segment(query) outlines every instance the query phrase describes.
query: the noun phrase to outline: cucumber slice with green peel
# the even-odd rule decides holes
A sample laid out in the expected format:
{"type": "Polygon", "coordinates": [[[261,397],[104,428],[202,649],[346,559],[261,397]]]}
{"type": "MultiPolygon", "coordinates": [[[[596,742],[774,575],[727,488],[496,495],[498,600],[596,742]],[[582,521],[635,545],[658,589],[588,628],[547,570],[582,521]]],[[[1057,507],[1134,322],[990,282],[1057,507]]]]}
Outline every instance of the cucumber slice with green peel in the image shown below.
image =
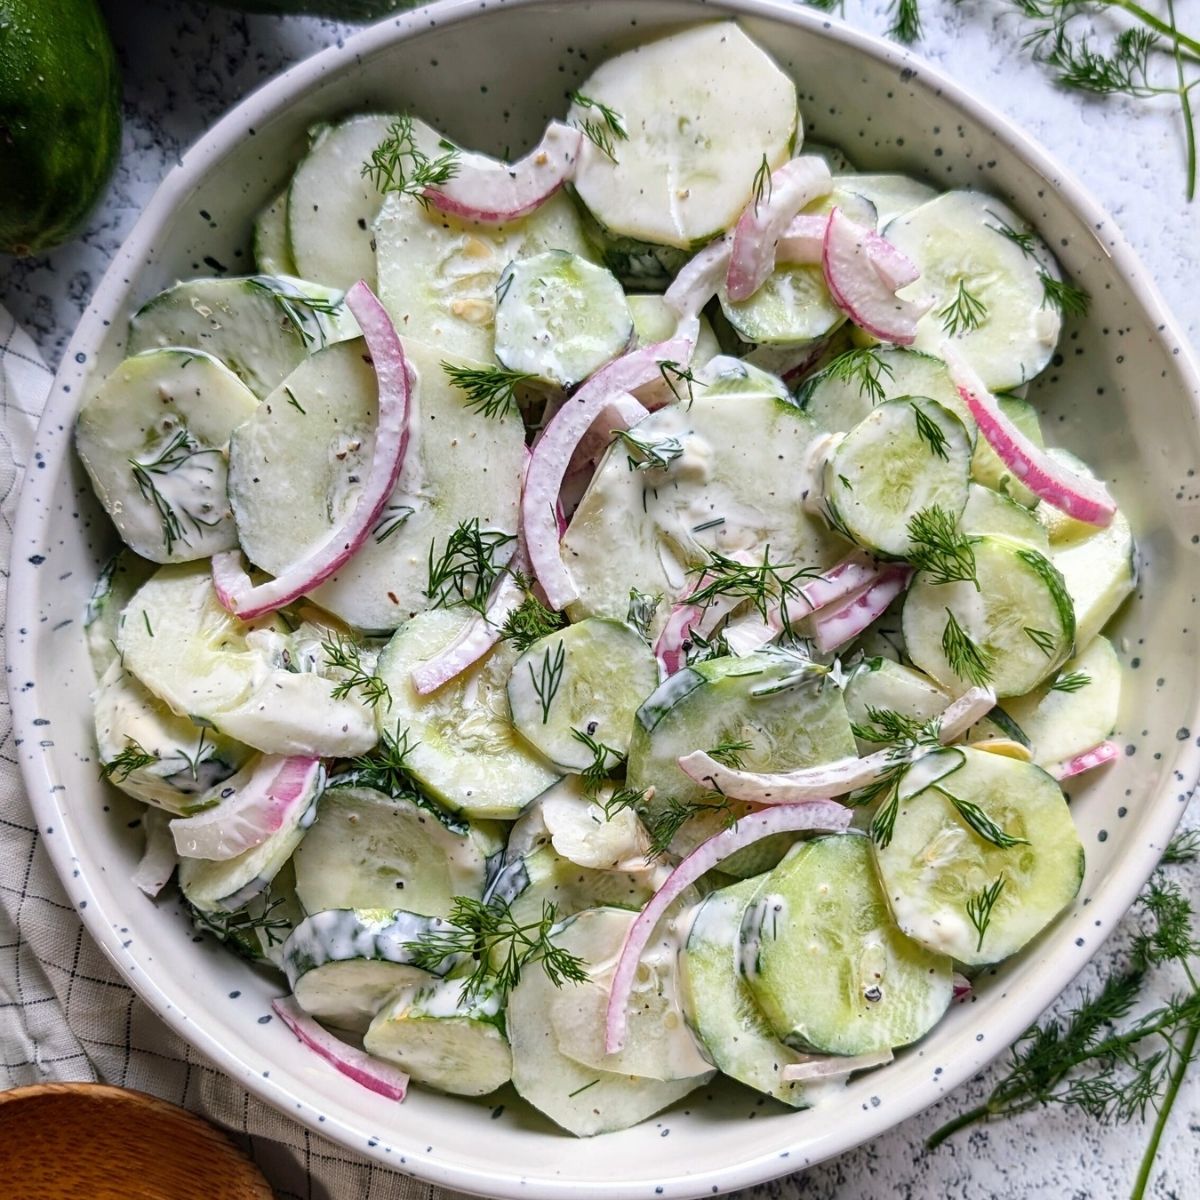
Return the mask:
{"type": "MultiPolygon", "coordinates": [[[[296,672],[289,628],[277,614],[246,624],[230,614],[219,603],[207,567],[185,565],[162,568],[136,592],[128,606],[117,643],[127,669],[174,712],[268,753],[296,754],[314,757],[344,757],[363,753],[374,745],[378,735],[371,710],[355,695],[334,696],[338,682],[315,669],[296,672]]],[[[318,670],[329,670],[323,659],[318,670]]]]}
{"type": "MultiPolygon", "coordinates": [[[[613,1072],[577,1063],[559,1048],[559,1032],[551,1018],[557,1000],[559,1024],[570,1016],[563,1011],[575,989],[570,982],[563,984],[561,994],[542,969],[525,970],[517,987],[510,994],[505,1018],[513,1057],[512,1081],[520,1096],[556,1123],[576,1136],[589,1136],[630,1127],[661,1110],[712,1078],[711,1069],[693,1077],[666,1081],[613,1072]]],[[[611,956],[611,940],[605,936],[609,921],[583,920],[582,914],[559,924],[551,936],[555,944],[590,963],[611,956]]]]}
{"type": "Polygon", "coordinates": [[[966,534],[975,535],[999,534],[1029,545],[1044,555],[1049,553],[1049,540],[1046,527],[1031,510],[1002,493],[972,482],[969,487],[967,502],[959,520],[960,529],[966,534]]]}
{"type": "Polygon", "coordinates": [[[614,274],[624,287],[652,292],[663,292],[692,255],[690,250],[656,244],[636,238],[617,235],[605,228],[581,203],[581,217],[587,242],[598,261],[614,274]]]}
{"type": "Polygon", "coordinates": [[[512,1057],[504,1032],[500,996],[493,992],[477,997],[465,997],[463,979],[452,979],[405,987],[386,1003],[373,1019],[363,1039],[364,1048],[372,1054],[400,1065],[416,1081],[453,1095],[482,1096],[495,1090],[511,1079],[512,1057]]]}
{"type": "Polygon", "coordinates": [[[722,1073],[794,1108],[806,1108],[818,1101],[822,1093],[841,1087],[841,1083],[822,1087],[780,1079],[783,1066],[800,1061],[800,1054],[774,1036],[739,968],[741,956],[741,926],[745,911],[764,883],[760,876],[709,893],[697,910],[680,957],[681,1000],[688,1021],[705,1046],[713,1062],[722,1073]]]}
{"type": "MultiPolygon", "coordinates": [[[[671,852],[683,855],[724,826],[730,816],[746,811],[740,804],[714,809],[712,795],[678,768],[678,758],[698,749],[709,750],[722,745],[741,747],[734,751],[747,771],[777,771],[819,764],[857,754],[841,691],[792,655],[759,651],[741,658],[718,658],[697,663],[674,674],[649,697],[637,712],[627,768],[627,785],[636,790],[654,787],[654,795],[645,805],[648,827],[671,809],[697,808],[671,841],[671,852]]],[[[794,839],[789,835],[767,838],[725,860],[721,870],[741,878],[771,868],[794,839]]]]}
{"type": "Polygon", "coordinates": [[[513,723],[523,736],[560,770],[579,773],[597,763],[611,772],[627,754],[633,718],[641,702],[658,685],[658,666],[652,651],[639,633],[627,623],[602,618],[589,618],[536,641],[514,664],[507,688],[513,723]],[[584,736],[603,749],[593,751],[584,736]]]}
{"type": "Polygon", "coordinates": [[[401,987],[432,982],[435,974],[413,965],[414,944],[423,936],[437,932],[445,924],[437,918],[401,910],[341,910],[314,912],[297,925],[283,946],[282,957],[287,980],[298,1003],[312,1016],[337,1028],[363,1034],[389,997],[401,987]]]}
{"type": "Polygon", "coordinates": [[[1107,624],[1136,586],[1138,572],[1135,541],[1127,518],[1119,509],[1108,527],[1098,530],[1088,526],[1085,535],[1075,540],[1051,541],[1050,560],[1061,573],[1075,609],[1077,626],[1076,638],[1079,645],[1086,646],[1107,624]]]}
{"type": "Polygon", "coordinates": [[[873,411],[878,404],[906,396],[928,397],[959,417],[972,439],[976,438],[975,425],[951,382],[944,363],[931,355],[900,348],[879,347],[858,350],[851,356],[834,358],[830,364],[801,383],[796,394],[797,402],[822,430],[833,432],[850,430],[873,411]]]}
{"type": "Polygon", "coordinates": [[[851,833],[813,839],[785,859],[765,880],[742,921],[743,961],[750,989],[775,1035],[799,1050],[854,1056],[910,1044],[924,1035],[941,1018],[952,998],[952,960],[911,940],[895,924],[871,861],[872,843],[865,835],[851,833]]]}
{"type": "MultiPolygon", "coordinates": [[[[287,233],[293,259],[300,276],[345,290],[360,279],[376,289],[376,249],[372,226],[384,199],[371,178],[362,172],[377,147],[389,138],[396,115],[371,114],[352,117],[335,125],[321,124],[310,131],[310,149],[295,170],[287,195],[287,233]]],[[[413,119],[410,126],[413,144],[433,160],[446,153],[442,137],[423,121],[413,119]]]]}
{"type": "Polygon", "coordinates": [[[896,218],[905,214],[936,197],[938,193],[936,189],[912,177],[901,174],[882,174],[840,173],[835,176],[835,186],[861,195],[873,204],[877,213],[877,227],[882,230],[896,218]]]}
{"type": "Polygon", "coordinates": [[[830,294],[819,267],[800,264],[783,264],[776,267],[763,285],[746,301],[732,302],[720,291],[722,310],[731,327],[742,341],[755,345],[777,345],[800,346],[814,343],[827,336],[846,320],[830,294]]]}
{"type": "Polygon", "coordinates": [[[1083,878],[1084,854],[1066,802],[1057,783],[1040,768],[1011,758],[964,748],[965,764],[952,776],[900,800],[891,842],[885,847],[874,846],[875,863],[895,919],[910,938],[966,964],[993,963],[1015,953],[1046,926],[1075,896],[1083,878]],[[965,820],[954,799],[972,807],[1003,834],[1025,840],[1004,849],[983,837],[965,820]]]}
{"type": "Polygon", "coordinates": [[[131,352],[172,347],[199,350],[211,354],[238,375],[257,397],[267,397],[309,353],[334,343],[359,336],[358,325],[341,304],[342,292],[300,279],[265,275],[244,277],[200,279],[178,283],[150,300],[130,320],[129,342],[131,352]]]}
{"type": "Polygon", "coordinates": [[[118,661],[117,641],[124,612],[131,597],[158,567],[127,549],[122,549],[105,564],[92,590],[83,621],[94,674],[99,682],[114,661],[118,661]]]}
{"type": "MultiPolygon", "coordinates": [[[[606,61],[581,85],[577,94],[608,107],[618,116],[626,136],[613,138],[612,157],[585,138],[573,184],[580,199],[605,228],[615,234],[692,251],[716,233],[732,226],[753,196],[755,175],[765,161],[768,172],[781,166],[798,140],[796,90],[790,78],[732,21],[700,25],[647,43],[606,61]]],[[[597,109],[576,103],[571,108],[567,119],[580,127],[596,118],[597,109]]]]}
{"type": "MultiPolygon", "coordinates": [[[[1038,503],[1037,498],[1027,486],[1014,476],[985,439],[977,437],[971,467],[972,480],[1006,496],[1025,507],[1032,508],[1038,503]]],[[[1000,409],[1017,427],[1039,447],[1044,444],[1037,411],[1031,404],[1018,396],[1005,395],[997,397],[1000,409]]]]}
{"type": "Polygon", "coordinates": [[[389,194],[373,227],[378,250],[379,293],[396,326],[407,338],[422,341],[434,349],[439,357],[455,363],[474,360],[493,363],[497,286],[508,263],[552,250],[561,250],[591,261],[595,257],[584,236],[581,220],[570,198],[558,192],[527,217],[504,224],[484,225],[472,223],[426,208],[411,195],[389,194]]]}
{"type": "Polygon", "coordinates": [[[634,321],[621,286],[609,271],[565,250],[551,250],[509,263],[498,281],[495,314],[495,355],[504,367],[533,376],[550,385],[569,389],[624,352],[634,338],[634,321]]]}
{"type": "MultiPolygon", "coordinates": [[[[443,369],[438,352],[406,339],[406,357],[417,374],[409,445],[397,484],[371,534],[350,560],[310,594],[315,602],[360,630],[391,631],[428,606],[429,555],[440,556],[461,524],[477,521],[479,530],[515,535],[525,458],[524,429],[518,412],[487,418],[469,408],[467,394],[453,385],[443,369]]],[[[277,408],[271,419],[299,439],[304,435],[303,417],[288,404],[286,413],[277,408]]],[[[303,479],[292,463],[312,460],[313,450],[296,447],[297,459],[288,459],[290,475],[303,479]]],[[[271,537],[271,512],[262,515],[262,542],[271,537]]],[[[312,496],[296,499],[315,519],[312,496]]],[[[318,478],[336,478],[322,462],[318,478]]],[[[290,552],[286,537],[275,549],[276,554],[290,552]]],[[[276,512],[277,527],[288,519],[286,512],[276,512]]],[[[264,441],[262,455],[271,455],[264,441]]]]}
{"type": "MultiPolygon", "coordinates": [[[[712,1067],[686,1022],[679,1002],[677,975],[677,949],[670,917],[664,923],[665,932],[642,953],[629,1002],[628,1034],[622,1050],[611,1054],[605,1052],[605,1019],[613,971],[635,914],[625,909],[595,908],[579,913],[572,921],[573,932],[567,937],[586,946],[589,980],[560,989],[550,1000],[549,1018],[560,1052],[582,1065],[618,1074],[669,1081],[702,1075],[712,1067]]],[[[675,918],[685,924],[688,918],[675,918]]]]}
{"type": "Polygon", "coordinates": [[[159,563],[193,561],[237,546],[236,534],[226,494],[226,450],[232,431],[255,412],[257,400],[236,375],[210,354],[190,350],[165,349],[134,355],[120,363],[81,408],[75,428],[76,448],[100,500],[126,544],[143,557],[159,563]]]}
{"type": "Polygon", "coordinates": [[[1106,638],[1097,635],[1079,655],[1065,662],[1054,679],[1028,694],[1008,700],[1005,707],[1008,714],[1022,729],[1032,745],[1034,763],[1047,767],[1070,759],[1094,747],[1111,735],[1118,720],[1121,694],[1122,670],[1112,645],[1106,638]]]}
{"type": "Polygon", "coordinates": [[[448,916],[454,896],[481,897],[484,888],[487,845],[467,828],[450,826],[435,812],[406,798],[393,798],[369,787],[327,787],[317,806],[316,819],[295,855],[296,891],[305,910],[385,908],[402,902],[408,911],[431,916],[448,916]]]}
{"type": "Polygon", "coordinates": [[[506,686],[518,653],[508,641],[502,641],[476,664],[428,696],[418,696],[411,681],[412,668],[449,644],[472,614],[460,609],[433,609],[417,615],[399,630],[379,657],[377,672],[391,690],[392,706],[378,711],[381,728],[407,730],[411,749],[404,763],[413,776],[446,809],[475,818],[515,819],[526,803],[547,789],[558,777],[554,769],[521,738],[512,722],[506,686]]]}
{"type": "Polygon", "coordinates": [[[260,273],[271,275],[295,275],[296,271],[288,238],[287,219],[287,189],[285,189],[260,211],[254,222],[253,241],[253,253],[255,266],[260,273]]]}
{"type": "Polygon", "coordinates": [[[883,403],[851,429],[825,464],[824,479],[826,502],[835,523],[858,544],[889,557],[903,557],[914,551],[908,523],[921,511],[936,505],[956,518],[966,506],[971,445],[967,430],[953,412],[926,398],[908,397],[883,403]]]}
{"type": "Polygon", "coordinates": [[[920,267],[921,278],[896,294],[905,300],[933,300],[933,306],[918,323],[914,348],[936,353],[947,336],[992,391],[1020,385],[1038,374],[1051,361],[1063,321],[1058,309],[1046,302],[1043,273],[1058,275],[1049,251],[1039,240],[1028,250],[1001,231],[1006,228],[1023,234],[1027,227],[1008,207],[994,197],[971,190],[955,190],[944,193],[892,221],[886,228],[887,239],[920,267]]]}
{"type": "Polygon", "coordinates": [[[97,748],[106,780],[135,798],[176,815],[187,815],[209,805],[203,794],[235,773],[251,757],[251,749],[172,712],[114,658],[93,695],[97,748]]]}
{"type": "MultiPolygon", "coordinates": [[[[883,657],[868,658],[856,668],[843,689],[847,712],[852,725],[867,728],[872,726],[871,710],[896,712],[902,716],[926,721],[942,713],[952,698],[929,677],[910,667],[883,657]]],[[[859,752],[864,755],[880,749],[879,743],[863,738],[856,738],[859,752]]]]}
{"type": "Polygon", "coordinates": [[[682,452],[664,469],[629,469],[630,447],[618,438],[603,458],[562,539],[563,557],[581,597],[567,609],[574,621],[589,616],[626,617],[631,589],[662,598],[650,630],[652,640],[661,632],[673,604],[696,584],[693,571],[710,561],[710,551],[743,552],[761,563],[769,546],[771,562],[822,568],[833,564],[844,552],[844,544],[800,504],[804,483],[796,470],[817,433],[808,419],[779,393],[787,390],[778,378],[720,357],[697,373],[691,400],[656,411],[631,430],[636,438],[657,442],[675,438],[682,452]],[[621,522],[612,521],[614,511],[624,514],[621,522]]]}
{"type": "Polygon", "coordinates": [[[982,536],[973,544],[978,588],[970,580],[937,585],[919,571],[908,591],[903,612],[903,630],[907,651],[913,663],[950,691],[960,691],[974,682],[989,682],[999,697],[1023,695],[1060,667],[1070,653],[1076,637],[1075,611],[1062,575],[1049,559],[1030,546],[998,535],[982,536]]]}

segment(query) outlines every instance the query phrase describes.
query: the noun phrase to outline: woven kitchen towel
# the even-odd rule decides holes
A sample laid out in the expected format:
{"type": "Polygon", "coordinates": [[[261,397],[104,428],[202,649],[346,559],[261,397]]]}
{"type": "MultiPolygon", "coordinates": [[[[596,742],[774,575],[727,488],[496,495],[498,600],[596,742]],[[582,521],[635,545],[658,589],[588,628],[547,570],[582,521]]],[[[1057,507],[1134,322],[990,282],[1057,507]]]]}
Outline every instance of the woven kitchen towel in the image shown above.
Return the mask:
{"type": "MultiPolygon", "coordinates": [[[[228,1130],[263,1169],[279,1197],[301,1200],[450,1200],[459,1195],[411,1180],[343,1151],[248,1095],[170,1031],[127,987],[85,931],[63,891],[40,841],[18,768],[7,693],[0,691],[0,1089],[47,1081],[96,1080],[146,1091],[195,1111],[228,1130]]],[[[3,633],[10,545],[18,491],[51,377],[31,340],[0,305],[0,572],[0,637],[3,633]]]]}

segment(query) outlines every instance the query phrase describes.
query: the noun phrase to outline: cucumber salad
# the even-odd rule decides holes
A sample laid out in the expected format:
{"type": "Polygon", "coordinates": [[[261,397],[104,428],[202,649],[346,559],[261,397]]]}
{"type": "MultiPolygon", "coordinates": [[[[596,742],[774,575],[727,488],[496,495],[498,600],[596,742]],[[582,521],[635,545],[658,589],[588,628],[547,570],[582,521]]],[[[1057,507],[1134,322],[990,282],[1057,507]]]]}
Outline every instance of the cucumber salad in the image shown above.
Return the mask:
{"type": "Polygon", "coordinates": [[[1048,447],[1024,387],[1052,361],[1063,323],[1087,305],[1034,231],[998,197],[855,169],[838,150],[806,142],[794,83],[736,24],[718,21],[638,46],[596,68],[528,155],[510,163],[459,147],[413,114],[363,114],[313,129],[308,151],[254,228],[255,275],[179,281],[132,316],[125,358],[89,397],[78,416],[77,451],[125,546],[102,573],[87,615],[99,763],[108,782],[146,805],[139,887],[154,897],[173,877],[198,926],[277,975],[276,1011],[307,1048],[380,1097],[401,1101],[410,1082],[477,1097],[506,1085],[576,1136],[624,1129],[722,1074],[793,1108],[835,1102],[851,1073],[881,1064],[931,1030],[977,969],[1018,952],[1069,904],[1081,884],[1084,855],[1060,781],[1112,760],[1122,671],[1104,628],[1135,584],[1131,528],[1100,479],[1066,448],[1048,447]]]}

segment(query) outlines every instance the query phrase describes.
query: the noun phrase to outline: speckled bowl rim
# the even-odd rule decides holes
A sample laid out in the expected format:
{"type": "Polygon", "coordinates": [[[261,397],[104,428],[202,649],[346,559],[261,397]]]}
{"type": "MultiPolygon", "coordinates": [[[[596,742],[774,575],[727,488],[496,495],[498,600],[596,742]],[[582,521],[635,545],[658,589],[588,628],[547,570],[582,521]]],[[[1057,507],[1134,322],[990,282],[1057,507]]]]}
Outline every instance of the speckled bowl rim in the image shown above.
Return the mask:
{"type": "MultiPolygon", "coordinates": [[[[877,1136],[943,1098],[1004,1050],[1064,990],[1103,941],[1090,938],[1088,951],[1055,960],[990,1029],[986,1045],[949,1063],[941,1077],[912,1087],[887,1106],[856,1113],[838,1129],[797,1144],[786,1132],[773,1150],[698,1175],[657,1167],[644,1183],[529,1179],[515,1162],[486,1171],[440,1159],[419,1146],[404,1147],[404,1172],[429,1182],[501,1199],[545,1200],[626,1197],[644,1188],[664,1197],[688,1197],[751,1186],[844,1152],[877,1136]]],[[[248,96],[209,130],[166,176],[104,276],[65,353],[39,428],[35,449],[52,462],[69,452],[69,440],[50,436],[53,425],[71,422],[86,369],[75,364],[77,352],[91,352],[105,337],[105,316],[116,317],[131,274],[138,271],[162,226],[215,160],[250,127],[264,123],[332,71],[431,28],[463,24],[489,10],[535,7],[564,0],[444,0],[373,25],[295,65],[248,96]]],[[[694,0],[697,19],[723,15],[773,20],[846,45],[890,68],[910,71],[918,83],[986,127],[1010,153],[1054,184],[1064,201],[1094,232],[1104,230],[1104,248],[1164,346],[1170,341],[1193,415],[1200,421],[1200,366],[1153,282],[1112,219],[1079,182],[1031,138],[944,73],[910,51],[785,0],[694,0]]],[[[25,750],[19,758],[39,826],[61,825],[60,834],[43,842],[86,927],[134,991],[179,1035],[254,1095],[353,1151],[394,1170],[398,1155],[368,1139],[368,1132],[299,1102],[292,1092],[223,1046],[218,1033],[174,1007],[154,979],[153,970],[118,933],[120,923],[103,910],[86,874],[73,877],[76,856],[50,770],[51,753],[25,750]]],[[[9,675],[21,664],[37,677],[15,630],[36,625],[36,586],[19,548],[38,541],[50,520],[51,470],[27,476],[14,529],[8,615],[9,675]]],[[[1183,813],[1182,804],[1161,804],[1089,910],[1097,925],[1112,928],[1136,898],[1183,813]]],[[[1192,741],[1181,745],[1173,764],[1189,790],[1200,776],[1200,751],[1192,741]]],[[[29,730],[36,715],[34,693],[11,690],[15,730],[29,730]]],[[[1186,724],[1200,729],[1200,699],[1196,699],[1186,724]]]]}

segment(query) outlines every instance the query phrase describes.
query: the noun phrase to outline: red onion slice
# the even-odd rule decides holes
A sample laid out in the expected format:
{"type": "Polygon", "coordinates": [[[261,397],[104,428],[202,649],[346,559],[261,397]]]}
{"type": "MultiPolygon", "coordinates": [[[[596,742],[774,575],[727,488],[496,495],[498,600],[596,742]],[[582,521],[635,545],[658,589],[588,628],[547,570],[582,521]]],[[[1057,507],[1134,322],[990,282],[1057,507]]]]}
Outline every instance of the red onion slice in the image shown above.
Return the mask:
{"type": "Polygon", "coordinates": [[[675,362],[684,366],[690,359],[698,330],[695,320],[683,323],[680,333],[666,341],[637,349],[606,365],[590,377],[551,419],[533,450],[526,476],[521,509],[521,525],[533,572],[542,586],[550,607],[558,611],[578,597],[578,592],[562,559],[556,519],[556,510],[562,483],[575,448],[596,420],[614,399],[660,376],[663,362],[675,362]]]}
{"type": "Polygon", "coordinates": [[[911,567],[895,566],[882,569],[876,580],[843,606],[832,612],[824,611],[813,618],[814,643],[821,652],[829,652],[842,646],[864,632],[906,588],[912,574],[911,567]]]}
{"type": "Polygon", "coordinates": [[[822,260],[825,236],[828,228],[828,214],[816,215],[800,214],[793,218],[781,236],[776,249],[776,261],[808,265],[819,265],[822,260]]]}
{"type": "Polygon", "coordinates": [[[854,551],[818,577],[807,582],[799,588],[800,595],[812,611],[816,611],[847,597],[877,581],[886,569],[875,559],[863,551],[854,551]]]}
{"type": "Polygon", "coordinates": [[[952,1000],[956,1002],[962,1002],[970,998],[973,992],[973,986],[970,980],[964,975],[957,971],[952,973],[952,1000]]]}
{"type": "Polygon", "coordinates": [[[1049,505],[1084,523],[1102,527],[1111,523],[1118,509],[1107,489],[1100,481],[1078,474],[1028,439],[1002,411],[984,383],[950,342],[943,342],[941,352],[957,391],[975,419],[980,433],[1016,478],[1049,505]]]}
{"type": "Polygon", "coordinates": [[[780,1071],[780,1079],[784,1082],[808,1082],[842,1077],[857,1071],[885,1065],[893,1061],[894,1055],[891,1049],[851,1056],[822,1055],[818,1056],[805,1056],[801,1061],[783,1065],[780,1071]]]}
{"type": "Polygon", "coordinates": [[[145,837],[145,849],[131,880],[146,896],[155,898],[167,884],[177,864],[175,848],[165,813],[155,808],[147,808],[142,820],[145,837]]]}
{"type": "MultiPolygon", "coordinates": [[[[692,604],[685,600],[673,608],[654,647],[655,655],[665,676],[673,675],[686,666],[686,645],[693,631],[707,637],[720,621],[740,603],[740,598],[716,594],[707,604],[692,604]]],[[[702,578],[693,590],[705,586],[702,578]]]]}
{"type": "Polygon", "coordinates": [[[390,1100],[404,1101],[409,1084],[409,1076],[397,1067],[344,1043],[326,1030],[303,1011],[292,996],[272,1000],[272,1008],[298,1040],[330,1064],[339,1072],[365,1088],[390,1100]]]}
{"type": "MultiPolygon", "coordinates": [[[[853,221],[837,207],[830,214],[823,247],[822,268],[825,280],[835,302],[856,324],[880,340],[908,346],[915,340],[917,322],[929,308],[929,304],[919,305],[895,296],[895,289],[883,280],[870,251],[878,236],[874,231],[853,221]]],[[[889,272],[894,273],[898,268],[898,262],[889,258],[889,272]]]]}
{"type": "Polygon", "coordinates": [[[605,1036],[605,1053],[614,1054],[623,1047],[626,1033],[628,1004],[641,954],[650,940],[656,925],[671,904],[686,888],[738,850],[777,833],[805,831],[840,832],[848,827],[852,814],[845,806],[826,800],[783,806],[743,816],[733,825],[703,842],[675,867],[629,928],[613,976],[606,1015],[605,1036]]]}
{"type": "MultiPolygon", "coordinates": [[[[779,773],[762,773],[733,769],[722,764],[703,751],[695,751],[676,760],[681,770],[696,782],[720,792],[728,798],[766,805],[792,804],[849,793],[872,783],[899,761],[894,751],[885,749],[862,757],[849,757],[818,765],[779,773]]],[[[995,694],[989,688],[973,688],[947,706],[940,717],[938,736],[943,744],[954,740],[989,712],[995,703],[995,694]]]]}
{"type": "Polygon", "coordinates": [[[542,205],[574,175],[583,136],[580,129],[555,121],[550,123],[540,143],[517,163],[509,164],[478,154],[459,154],[456,161],[456,172],[448,182],[436,188],[426,188],[422,195],[438,210],[461,218],[492,224],[507,222],[526,215],[542,205]]]}
{"type": "Polygon", "coordinates": [[[726,289],[729,299],[734,302],[745,301],[761,287],[773,270],[776,259],[776,246],[788,225],[800,209],[832,190],[833,182],[828,166],[822,158],[811,155],[796,158],[784,164],[771,174],[766,196],[755,200],[744,209],[733,232],[731,254],[726,280],[726,289]]]}
{"type": "Polygon", "coordinates": [[[712,241],[682,267],[664,294],[664,301],[683,319],[697,317],[708,302],[716,293],[727,272],[732,246],[729,236],[723,235],[712,241]]]}
{"type": "Polygon", "coordinates": [[[361,279],[346,292],[345,303],[362,330],[378,381],[378,421],[371,464],[354,507],[339,527],[335,527],[317,547],[276,578],[256,586],[246,571],[241,551],[234,550],[215,555],[212,561],[213,583],[221,605],[246,621],[278,609],[317,587],[349,560],[369,536],[382,509],[394,488],[404,462],[410,431],[411,391],[415,374],[407,363],[402,343],[384,306],[361,279]]]}
{"type": "Polygon", "coordinates": [[[1071,758],[1047,767],[1047,772],[1060,781],[1080,774],[1111,762],[1120,757],[1120,748],[1114,741],[1107,740],[1086,751],[1071,758]]]}
{"type": "Polygon", "coordinates": [[[171,820],[170,827],[176,852],[182,857],[222,861],[232,858],[261,843],[297,816],[297,809],[308,805],[313,798],[321,765],[317,758],[264,755],[222,785],[219,803],[192,816],[171,820]]]}

